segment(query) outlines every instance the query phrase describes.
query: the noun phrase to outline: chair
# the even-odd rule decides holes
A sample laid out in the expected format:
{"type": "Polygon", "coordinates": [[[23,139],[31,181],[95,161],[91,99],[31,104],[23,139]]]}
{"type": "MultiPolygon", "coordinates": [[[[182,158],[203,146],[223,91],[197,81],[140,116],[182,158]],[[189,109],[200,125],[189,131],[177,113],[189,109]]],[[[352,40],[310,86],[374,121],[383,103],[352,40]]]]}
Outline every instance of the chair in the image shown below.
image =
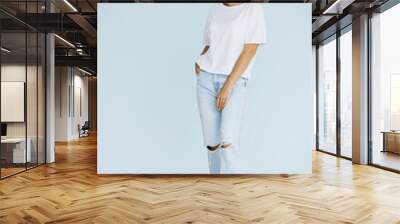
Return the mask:
{"type": "Polygon", "coordinates": [[[85,122],[82,126],[78,125],[79,134],[79,138],[83,137],[87,137],[89,135],[89,131],[90,127],[89,121],[85,121],[85,122]]]}

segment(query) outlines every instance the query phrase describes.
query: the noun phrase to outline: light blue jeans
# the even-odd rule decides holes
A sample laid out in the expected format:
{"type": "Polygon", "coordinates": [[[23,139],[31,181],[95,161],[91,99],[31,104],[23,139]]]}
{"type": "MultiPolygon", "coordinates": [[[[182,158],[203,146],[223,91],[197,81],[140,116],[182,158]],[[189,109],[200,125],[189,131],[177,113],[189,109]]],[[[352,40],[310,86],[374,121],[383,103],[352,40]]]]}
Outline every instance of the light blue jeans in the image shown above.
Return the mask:
{"type": "Polygon", "coordinates": [[[197,95],[205,147],[207,150],[207,148],[219,145],[219,146],[216,150],[212,151],[208,149],[208,157],[209,169],[211,174],[230,174],[239,172],[239,163],[237,155],[237,151],[239,150],[239,139],[245,104],[247,82],[247,78],[242,78],[237,81],[225,106],[222,111],[218,111],[216,105],[216,98],[228,76],[219,74],[212,74],[202,70],[197,77],[197,95]],[[224,145],[230,147],[221,147],[224,145]]]}

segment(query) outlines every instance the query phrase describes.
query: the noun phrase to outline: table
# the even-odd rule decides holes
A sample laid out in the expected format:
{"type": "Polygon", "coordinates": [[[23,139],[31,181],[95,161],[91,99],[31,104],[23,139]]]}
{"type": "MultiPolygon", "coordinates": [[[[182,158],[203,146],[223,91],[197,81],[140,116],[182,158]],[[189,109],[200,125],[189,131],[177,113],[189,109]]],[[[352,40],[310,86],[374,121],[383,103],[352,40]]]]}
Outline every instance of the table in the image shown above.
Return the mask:
{"type": "Polygon", "coordinates": [[[30,138],[24,139],[26,138],[7,138],[5,139],[1,139],[1,147],[2,153],[1,151],[2,159],[6,159],[6,163],[11,163],[18,164],[22,163],[31,162],[32,155],[31,152],[31,148],[32,142],[30,138]],[[26,154],[25,153],[25,140],[27,141],[26,154]]]}
{"type": "Polygon", "coordinates": [[[400,154],[400,131],[384,131],[380,133],[383,133],[383,148],[382,152],[390,152],[398,154],[400,154]]]}

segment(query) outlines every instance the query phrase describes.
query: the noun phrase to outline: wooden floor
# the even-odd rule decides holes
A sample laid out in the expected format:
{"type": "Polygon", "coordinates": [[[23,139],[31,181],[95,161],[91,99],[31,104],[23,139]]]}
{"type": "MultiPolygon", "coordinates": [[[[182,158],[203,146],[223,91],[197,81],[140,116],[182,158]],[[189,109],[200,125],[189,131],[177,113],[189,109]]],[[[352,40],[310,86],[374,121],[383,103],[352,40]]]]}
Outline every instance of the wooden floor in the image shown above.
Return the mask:
{"type": "Polygon", "coordinates": [[[389,152],[382,152],[379,150],[375,150],[373,156],[373,163],[379,165],[386,167],[388,167],[396,170],[400,170],[400,155],[398,154],[393,153],[389,152]]]}
{"type": "Polygon", "coordinates": [[[25,166],[24,168],[1,168],[1,175],[2,179],[3,177],[7,177],[17,173],[22,172],[26,170],[25,166]]]}
{"type": "Polygon", "coordinates": [[[184,176],[97,176],[96,171],[96,138],[90,137],[80,141],[57,145],[57,163],[40,167],[4,180],[0,181],[0,223],[153,223],[303,223],[366,223],[377,224],[400,223],[400,175],[372,167],[353,165],[347,160],[340,159],[321,153],[314,152],[313,175],[244,175],[232,177],[184,176]]]}

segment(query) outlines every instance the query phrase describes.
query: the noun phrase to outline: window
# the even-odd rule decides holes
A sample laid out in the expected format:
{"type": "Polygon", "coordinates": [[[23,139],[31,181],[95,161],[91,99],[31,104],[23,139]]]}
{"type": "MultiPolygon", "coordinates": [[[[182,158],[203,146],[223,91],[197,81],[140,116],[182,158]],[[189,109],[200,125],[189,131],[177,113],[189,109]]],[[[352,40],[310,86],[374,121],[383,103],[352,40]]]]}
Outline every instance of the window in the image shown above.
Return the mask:
{"type": "Polygon", "coordinates": [[[398,29],[398,24],[400,24],[400,5],[397,5],[384,12],[373,16],[371,20],[372,44],[372,49],[371,96],[371,135],[372,145],[371,160],[373,164],[397,170],[400,170],[400,76],[400,65],[399,61],[400,55],[400,33],[398,29]]]}
{"type": "Polygon", "coordinates": [[[336,75],[336,38],[324,44],[319,46],[318,51],[318,121],[318,149],[328,152],[332,153],[336,153],[336,75]]]}
{"type": "Polygon", "coordinates": [[[345,157],[352,158],[352,38],[351,25],[348,31],[343,33],[340,37],[340,123],[340,154],[345,157]]]}

